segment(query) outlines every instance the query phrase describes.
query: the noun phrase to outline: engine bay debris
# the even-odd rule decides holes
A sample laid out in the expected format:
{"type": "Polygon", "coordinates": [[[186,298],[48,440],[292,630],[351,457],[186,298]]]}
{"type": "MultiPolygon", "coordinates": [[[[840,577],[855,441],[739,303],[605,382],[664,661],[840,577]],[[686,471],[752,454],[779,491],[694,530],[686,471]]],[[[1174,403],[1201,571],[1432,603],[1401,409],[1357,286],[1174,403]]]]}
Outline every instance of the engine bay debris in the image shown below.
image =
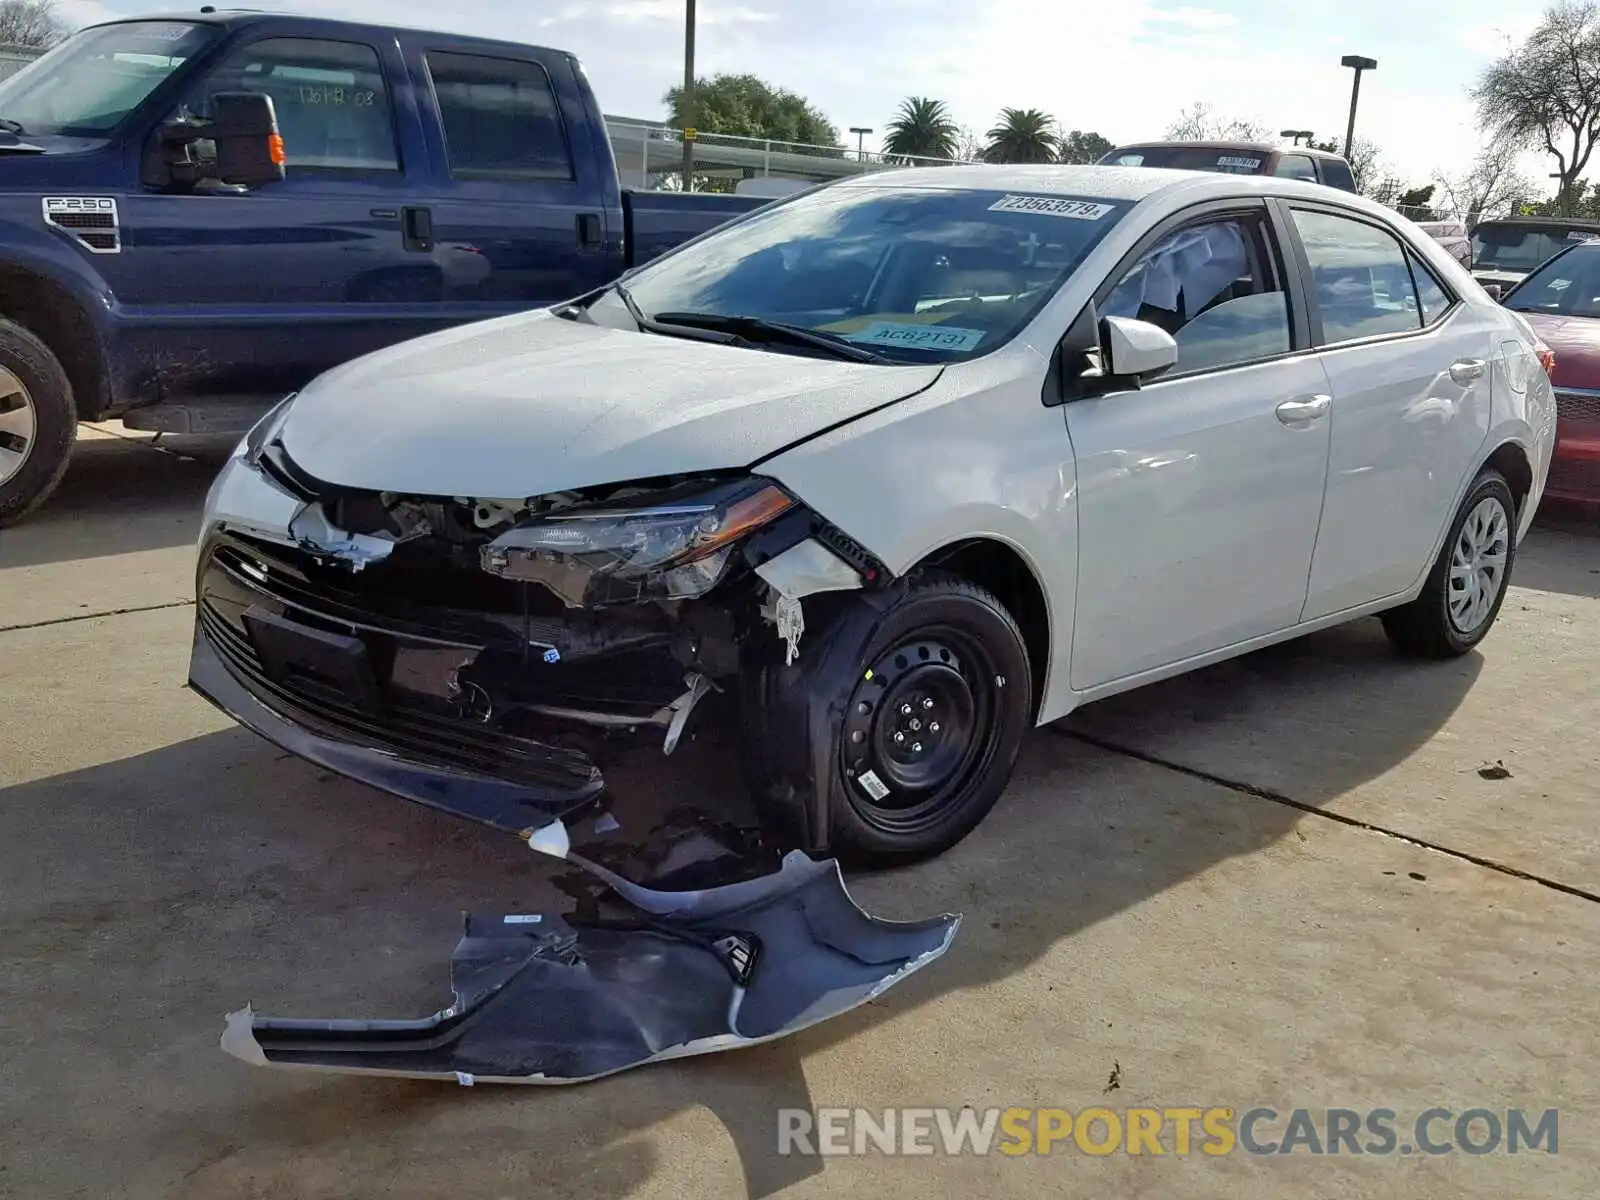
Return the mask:
{"type": "Polygon", "coordinates": [[[524,833],[532,849],[573,864],[605,883],[605,902],[568,913],[469,914],[451,960],[452,1003],[432,1016],[413,1020],[304,1020],[258,1017],[249,1006],[228,1015],[220,1044],[229,1054],[258,1066],[437,1079],[469,1086],[482,1082],[554,1085],[589,1081],[649,1063],[710,1053],[776,1040],[859,1007],[945,953],[958,930],[960,915],[896,923],[870,916],[850,897],[837,863],[791,851],[775,873],[714,887],[683,891],[654,891],[573,853],[566,827],[557,822],[524,833]]]}

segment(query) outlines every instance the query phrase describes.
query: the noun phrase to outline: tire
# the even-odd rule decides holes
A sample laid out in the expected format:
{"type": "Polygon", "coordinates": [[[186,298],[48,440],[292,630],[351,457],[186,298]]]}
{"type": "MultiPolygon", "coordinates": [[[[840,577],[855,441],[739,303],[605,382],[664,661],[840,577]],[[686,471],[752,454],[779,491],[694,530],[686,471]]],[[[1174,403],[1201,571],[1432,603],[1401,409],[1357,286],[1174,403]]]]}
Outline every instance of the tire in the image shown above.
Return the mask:
{"type": "Polygon", "coordinates": [[[1439,659],[1463,655],[1483,640],[1496,620],[1510,582],[1515,557],[1516,503],[1506,479],[1497,471],[1487,468],[1477,477],[1463,501],[1439,555],[1419,595],[1411,602],[1381,615],[1388,638],[1402,652],[1419,657],[1439,659]],[[1493,594],[1474,603],[1473,596],[1484,597],[1486,581],[1493,594]],[[1490,566],[1498,558],[1498,572],[1490,566]]]}
{"type": "Polygon", "coordinates": [[[16,520],[42,503],[56,489],[69,463],[78,425],[72,387],[57,358],[37,336],[14,322],[0,319],[0,526],[16,520]]]}
{"type": "Polygon", "coordinates": [[[825,759],[833,768],[826,785],[830,845],[838,857],[859,865],[885,866],[933,858],[965,838],[994,807],[1010,778],[1032,718],[1032,683],[1026,645],[1015,621],[997,597],[967,581],[932,571],[911,580],[902,595],[882,612],[838,698],[844,720],[833,727],[833,742],[825,759]]]}

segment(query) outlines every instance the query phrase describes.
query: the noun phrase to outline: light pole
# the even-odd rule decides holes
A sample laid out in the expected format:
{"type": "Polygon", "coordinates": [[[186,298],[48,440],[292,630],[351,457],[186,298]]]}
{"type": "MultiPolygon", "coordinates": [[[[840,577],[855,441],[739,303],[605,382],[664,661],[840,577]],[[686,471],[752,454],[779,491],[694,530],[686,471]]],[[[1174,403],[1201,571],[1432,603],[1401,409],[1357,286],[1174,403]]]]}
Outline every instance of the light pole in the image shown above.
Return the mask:
{"type": "Polygon", "coordinates": [[[1298,146],[1300,138],[1305,138],[1308,146],[1310,145],[1313,137],[1313,131],[1307,130],[1291,130],[1287,129],[1280,131],[1280,137],[1291,137],[1293,145],[1298,146]]]}
{"type": "Polygon", "coordinates": [[[864,137],[873,132],[873,128],[863,127],[850,127],[849,132],[858,135],[858,163],[864,164],[864,137]]]}
{"type": "Polygon", "coordinates": [[[682,131],[682,190],[691,191],[691,175],[693,163],[693,142],[696,131],[694,57],[696,13],[696,0],[686,0],[686,14],[684,56],[684,81],[680,102],[680,117],[684,127],[682,131]]]}
{"type": "Polygon", "coordinates": [[[1353,69],[1354,73],[1346,137],[1344,147],[1344,157],[1348,160],[1352,152],[1354,131],[1361,76],[1364,71],[1377,69],[1378,64],[1375,59],[1354,55],[1346,55],[1341,58],[1341,66],[1353,69]]]}

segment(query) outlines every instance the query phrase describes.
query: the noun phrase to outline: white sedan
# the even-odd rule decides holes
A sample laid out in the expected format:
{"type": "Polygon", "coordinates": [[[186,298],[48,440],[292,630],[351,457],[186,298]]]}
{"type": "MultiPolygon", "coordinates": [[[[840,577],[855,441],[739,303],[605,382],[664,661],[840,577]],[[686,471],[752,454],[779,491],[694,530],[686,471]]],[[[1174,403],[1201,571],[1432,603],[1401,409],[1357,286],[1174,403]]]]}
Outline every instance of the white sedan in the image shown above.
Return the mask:
{"type": "Polygon", "coordinates": [[[1001,796],[1027,731],[1087,702],[1331,625],[1377,614],[1401,652],[1438,657],[1467,653],[1490,631],[1544,484],[1556,431],[1548,349],[1415,225],[1362,198],[1291,180],[1096,166],[975,166],[886,172],[838,181],[745,216],[568,305],[433,334],[337,368],[276,409],[246,437],[211,491],[201,537],[192,685],[242,722],[295,753],[399,795],[510,830],[527,830],[605,802],[599,730],[653,730],[668,754],[696,720],[738,719],[750,787],[791,845],[879,862],[935,855],[968,834],[1001,796]]]}

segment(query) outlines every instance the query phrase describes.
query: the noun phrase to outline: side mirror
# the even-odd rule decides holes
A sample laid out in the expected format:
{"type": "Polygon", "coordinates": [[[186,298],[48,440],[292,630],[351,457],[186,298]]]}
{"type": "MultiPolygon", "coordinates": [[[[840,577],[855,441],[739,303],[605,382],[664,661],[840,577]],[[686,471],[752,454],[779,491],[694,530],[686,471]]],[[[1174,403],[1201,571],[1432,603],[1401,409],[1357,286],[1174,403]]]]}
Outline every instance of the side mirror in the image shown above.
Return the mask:
{"type": "Polygon", "coordinates": [[[146,150],[142,173],[143,183],[154,188],[242,192],[251,187],[281,181],[285,176],[285,147],[278,130],[273,102],[268,95],[250,92],[225,92],[212,95],[213,117],[205,121],[184,116],[159,127],[146,150]]]}
{"type": "Polygon", "coordinates": [[[212,99],[214,116],[210,124],[209,136],[216,148],[216,176],[222,183],[255,187],[285,179],[285,149],[278,127],[272,97],[261,93],[240,91],[215,94],[212,99]]]}
{"type": "Polygon", "coordinates": [[[1159,327],[1147,322],[1116,316],[1107,316],[1099,323],[1105,376],[1112,379],[1131,381],[1136,386],[1169,370],[1178,362],[1178,347],[1173,337],[1159,327]]]}
{"type": "Polygon", "coordinates": [[[1482,285],[1486,293],[1495,301],[1501,301],[1503,297],[1503,289],[1501,285],[1497,283],[1484,283],[1482,285]]]}

